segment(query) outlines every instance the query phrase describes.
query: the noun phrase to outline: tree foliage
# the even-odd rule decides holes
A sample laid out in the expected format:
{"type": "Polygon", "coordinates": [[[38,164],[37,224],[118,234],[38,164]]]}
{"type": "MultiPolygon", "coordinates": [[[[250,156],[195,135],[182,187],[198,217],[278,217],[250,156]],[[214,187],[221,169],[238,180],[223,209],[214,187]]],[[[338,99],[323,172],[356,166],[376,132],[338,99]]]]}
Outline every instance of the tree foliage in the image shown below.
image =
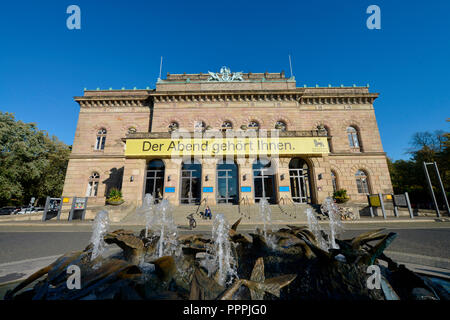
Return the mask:
{"type": "Polygon", "coordinates": [[[69,156],[70,152],[70,147],[60,141],[54,136],[49,136],[47,132],[38,129],[35,123],[26,123],[16,120],[13,114],[0,112],[0,205],[17,205],[28,204],[29,200],[33,197],[40,200],[40,204],[46,196],[59,197],[62,193],[63,184],[69,156]]]}
{"type": "MultiPolygon", "coordinates": [[[[411,147],[408,152],[410,156],[410,160],[398,160],[394,162],[388,159],[388,164],[395,195],[396,194],[408,192],[413,203],[425,206],[429,205],[432,201],[429,192],[426,178],[423,166],[423,162],[436,162],[448,197],[450,189],[450,134],[442,131],[435,131],[434,133],[426,132],[418,132],[413,135],[410,143],[411,147]]],[[[439,205],[443,205],[443,195],[439,186],[438,178],[433,166],[428,166],[428,170],[439,205]]]]}

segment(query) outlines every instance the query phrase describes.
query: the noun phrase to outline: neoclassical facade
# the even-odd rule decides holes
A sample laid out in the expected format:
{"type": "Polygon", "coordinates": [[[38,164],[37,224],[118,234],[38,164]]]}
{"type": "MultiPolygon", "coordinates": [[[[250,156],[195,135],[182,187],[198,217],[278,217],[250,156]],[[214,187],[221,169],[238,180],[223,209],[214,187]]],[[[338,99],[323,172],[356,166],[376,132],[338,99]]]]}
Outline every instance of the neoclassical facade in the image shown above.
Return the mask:
{"type": "Polygon", "coordinates": [[[121,189],[126,202],[140,205],[146,192],[157,198],[165,198],[175,205],[194,204],[206,199],[209,204],[237,204],[241,202],[255,203],[264,198],[273,203],[318,203],[338,189],[345,189],[352,202],[366,203],[368,193],[392,193],[392,187],[385,154],[382,146],[373,105],[378,94],[369,92],[369,87],[297,87],[295,79],[286,77],[284,73],[233,73],[224,66],[219,73],[179,74],[167,74],[166,79],[158,79],[155,89],[135,90],[85,90],[83,96],[74,98],[81,107],[63,192],[64,197],[88,196],[90,205],[103,205],[112,187],[121,189]]]}

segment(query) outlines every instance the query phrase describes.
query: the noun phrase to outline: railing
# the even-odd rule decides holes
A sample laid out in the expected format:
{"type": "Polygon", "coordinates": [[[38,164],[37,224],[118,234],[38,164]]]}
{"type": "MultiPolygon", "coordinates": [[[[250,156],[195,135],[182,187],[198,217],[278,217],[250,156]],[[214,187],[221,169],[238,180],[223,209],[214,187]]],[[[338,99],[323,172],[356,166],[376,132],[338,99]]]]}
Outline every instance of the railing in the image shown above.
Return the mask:
{"type": "Polygon", "coordinates": [[[285,197],[281,197],[279,202],[278,205],[278,206],[283,214],[288,215],[296,219],[298,215],[298,208],[297,203],[294,202],[290,197],[286,196],[285,197]],[[293,206],[294,210],[293,215],[285,210],[281,205],[281,204],[285,205],[285,206],[290,204],[293,206]],[[289,204],[286,204],[287,203],[289,204]]]}
{"type": "Polygon", "coordinates": [[[239,215],[240,213],[241,217],[247,218],[250,220],[251,215],[250,212],[250,201],[248,197],[246,196],[240,199],[238,207],[239,215]],[[246,213],[243,209],[243,208],[247,208],[248,209],[246,213]],[[241,207],[242,206],[244,207],[241,207]]]}
{"type": "Polygon", "coordinates": [[[207,198],[203,198],[200,202],[197,207],[197,209],[195,213],[196,214],[200,216],[201,216],[198,212],[202,203],[205,202],[204,208],[205,207],[206,209],[207,203],[207,198]]]}

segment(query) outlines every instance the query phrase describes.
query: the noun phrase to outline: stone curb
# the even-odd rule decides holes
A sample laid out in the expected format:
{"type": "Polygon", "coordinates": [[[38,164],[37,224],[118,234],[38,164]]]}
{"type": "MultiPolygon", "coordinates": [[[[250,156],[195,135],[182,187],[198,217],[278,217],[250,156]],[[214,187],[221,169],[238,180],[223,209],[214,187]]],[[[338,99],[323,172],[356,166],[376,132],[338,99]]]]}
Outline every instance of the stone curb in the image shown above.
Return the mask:
{"type": "MultiPolygon", "coordinates": [[[[88,226],[92,225],[93,221],[86,221],[73,223],[61,222],[53,222],[49,223],[47,222],[37,221],[35,222],[0,222],[0,226],[27,226],[48,227],[71,226],[88,226]]],[[[346,221],[342,221],[343,224],[360,224],[383,223],[403,223],[446,222],[450,222],[446,220],[430,219],[414,219],[396,220],[392,219],[384,220],[380,220],[368,220],[346,221]]],[[[275,224],[307,224],[307,220],[273,220],[272,223],[275,224]]],[[[130,226],[141,225],[134,223],[126,223],[114,222],[109,225],[114,226],[130,226]]],[[[251,222],[241,221],[240,225],[262,225],[262,222],[251,222]]],[[[206,221],[197,221],[197,226],[203,225],[204,226],[212,225],[212,221],[204,222],[206,221]]],[[[319,224],[328,224],[328,221],[319,221],[319,224]]],[[[187,226],[187,223],[182,223],[178,226],[187,226]]]]}

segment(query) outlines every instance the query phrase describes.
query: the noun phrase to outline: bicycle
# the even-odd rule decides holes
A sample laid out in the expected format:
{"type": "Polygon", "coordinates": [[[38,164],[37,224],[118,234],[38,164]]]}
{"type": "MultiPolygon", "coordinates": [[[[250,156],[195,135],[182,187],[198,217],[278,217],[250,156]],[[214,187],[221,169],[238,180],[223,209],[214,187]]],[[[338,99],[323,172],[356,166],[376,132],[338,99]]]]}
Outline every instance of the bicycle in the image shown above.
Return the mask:
{"type": "Polygon", "coordinates": [[[343,220],[351,220],[353,221],[358,219],[351,209],[347,208],[339,208],[339,213],[342,221],[343,220]]]}
{"type": "Polygon", "coordinates": [[[193,213],[191,214],[186,217],[189,221],[189,226],[191,231],[194,228],[196,228],[196,221],[194,217],[193,216],[194,214],[193,213]]]}

